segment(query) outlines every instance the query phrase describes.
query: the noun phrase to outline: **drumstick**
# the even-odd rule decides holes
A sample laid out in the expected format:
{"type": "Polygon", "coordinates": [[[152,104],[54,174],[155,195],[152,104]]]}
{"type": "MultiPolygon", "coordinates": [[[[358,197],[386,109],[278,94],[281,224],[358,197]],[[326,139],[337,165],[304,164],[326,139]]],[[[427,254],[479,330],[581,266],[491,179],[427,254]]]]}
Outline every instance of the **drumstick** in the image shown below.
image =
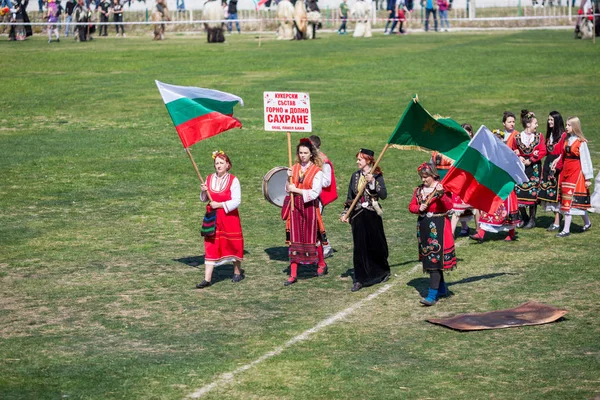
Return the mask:
{"type": "MultiPolygon", "coordinates": [[[[205,182],[202,177],[196,164],[188,148],[185,148],[185,150],[189,157],[193,165],[198,177],[201,182],[201,184],[205,184],[205,182]]],[[[209,202],[212,202],[213,201],[211,197],[210,193],[207,189],[207,196],[209,200],[209,202]]]]}

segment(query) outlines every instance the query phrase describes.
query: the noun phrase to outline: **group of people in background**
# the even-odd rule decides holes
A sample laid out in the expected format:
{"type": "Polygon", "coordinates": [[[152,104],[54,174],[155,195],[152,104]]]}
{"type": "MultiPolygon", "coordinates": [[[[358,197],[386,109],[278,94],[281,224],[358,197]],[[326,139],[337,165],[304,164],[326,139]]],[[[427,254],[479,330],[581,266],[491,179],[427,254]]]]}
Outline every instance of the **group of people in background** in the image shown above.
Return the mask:
{"type": "MultiPolygon", "coordinates": [[[[125,36],[123,21],[123,5],[120,0],[98,0],[92,2],[88,0],[67,0],[64,7],[59,0],[40,0],[40,12],[44,13],[44,19],[47,23],[48,44],[54,41],[60,42],[59,28],[63,19],[65,28],[65,37],[73,36],[78,41],[90,41],[96,28],[93,22],[94,13],[98,13],[100,22],[105,23],[110,22],[110,16],[115,24],[116,36],[125,36]],[[95,10],[91,9],[93,4],[95,10]]],[[[12,0],[11,11],[13,16],[12,21],[24,24],[11,26],[9,33],[9,40],[20,41],[32,35],[32,30],[29,17],[26,10],[29,0],[12,0]]],[[[100,25],[99,36],[108,36],[108,25],[100,25]]],[[[2,0],[6,3],[11,0],[2,0]]]]}
{"type": "MultiPolygon", "coordinates": [[[[538,121],[535,113],[523,109],[519,117],[523,130],[515,129],[517,116],[507,110],[502,117],[503,128],[493,131],[519,157],[529,181],[518,186],[497,209],[487,212],[476,210],[445,189],[440,181],[454,161],[434,151],[430,160],[416,168],[422,184],[414,190],[408,210],[417,216],[417,239],[419,258],[425,272],[429,274],[429,290],[420,303],[429,307],[448,294],[443,272],[456,268],[455,236],[469,236],[468,218],[475,216],[477,223],[476,233],[471,238],[483,243],[485,233],[508,232],[505,241],[516,241],[516,228],[531,229],[536,226],[537,207],[553,213],[553,221],[546,229],[560,239],[569,236],[573,214],[583,217],[582,233],[590,230],[592,225],[588,213],[591,206],[590,189],[593,171],[589,150],[578,117],[569,117],[565,122],[560,113],[553,111],[548,114],[545,134],[538,131],[538,121]],[[455,232],[460,220],[461,230],[455,232]],[[564,221],[560,229],[561,215],[564,221]]],[[[321,277],[329,273],[325,259],[332,254],[322,217],[325,207],[338,197],[333,166],[328,157],[320,151],[321,139],[315,135],[300,140],[296,147],[296,163],[288,170],[289,182],[285,184],[286,195],[281,214],[284,221],[289,260],[289,277],[284,283],[287,287],[298,282],[299,267],[316,266],[316,276],[321,277]]],[[[375,152],[362,148],[356,154],[357,170],[351,176],[340,222],[350,223],[353,245],[353,292],[389,280],[388,245],[383,225],[381,200],[386,200],[387,191],[381,168],[375,165],[375,152]]],[[[224,152],[220,151],[213,154],[216,170],[202,186],[201,200],[208,201],[207,216],[216,209],[216,227],[214,236],[205,237],[206,267],[204,280],[196,286],[201,289],[210,286],[214,265],[230,262],[234,264],[233,282],[240,282],[245,276],[240,264],[243,260],[243,236],[237,208],[242,200],[239,180],[228,173],[232,163],[224,152]]],[[[468,123],[462,126],[472,138],[474,130],[468,123]]],[[[593,196],[600,197],[599,187],[593,196]]]]}

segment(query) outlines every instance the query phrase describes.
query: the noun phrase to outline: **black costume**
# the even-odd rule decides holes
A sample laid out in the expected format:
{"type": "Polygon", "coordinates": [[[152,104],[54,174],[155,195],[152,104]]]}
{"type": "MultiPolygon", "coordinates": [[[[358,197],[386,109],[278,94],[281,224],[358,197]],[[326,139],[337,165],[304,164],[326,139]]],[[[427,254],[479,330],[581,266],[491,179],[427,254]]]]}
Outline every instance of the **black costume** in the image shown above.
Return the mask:
{"type": "Polygon", "coordinates": [[[381,211],[377,200],[387,198],[387,192],[382,174],[372,174],[375,180],[374,184],[367,184],[362,171],[358,170],[351,176],[344,213],[345,215],[359,190],[359,185],[366,184],[364,191],[348,219],[351,224],[354,248],[353,252],[354,280],[363,286],[367,286],[379,283],[388,279],[390,272],[388,261],[388,246],[384,231],[382,219],[377,210],[381,211]]]}
{"type": "Polygon", "coordinates": [[[23,40],[27,37],[32,36],[32,28],[30,24],[29,26],[30,20],[26,11],[29,1],[30,0],[26,0],[23,2],[20,0],[15,0],[12,2],[15,10],[14,14],[14,18],[15,22],[22,22],[26,24],[21,27],[18,27],[12,24],[9,31],[9,40],[13,41],[16,40],[23,40]]]}
{"type": "MultiPolygon", "coordinates": [[[[81,23],[89,23],[91,20],[91,14],[90,10],[86,7],[83,1],[81,4],[77,4],[74,9],[74,21],[81,23]]],[[[84,25],[77,25],[75,29],[76,29],[76,33],[75,38],[82,42],[89,40],[92,40],[91,33],[96,29],[88,24],[84,25]]]]}
{"type": "MultiPolygon", "coordinates": [[[[100,11],[100,21],[101,23],[105,23],[109,22],[109,17],[108,17],[111,6],[111,2],[108,0],[102,0],[99,5],[100,11]]],[[[99,36],[108,36],[108,26],[106,25],[100,25],[100,29],[98,37],[99,36]]]]}

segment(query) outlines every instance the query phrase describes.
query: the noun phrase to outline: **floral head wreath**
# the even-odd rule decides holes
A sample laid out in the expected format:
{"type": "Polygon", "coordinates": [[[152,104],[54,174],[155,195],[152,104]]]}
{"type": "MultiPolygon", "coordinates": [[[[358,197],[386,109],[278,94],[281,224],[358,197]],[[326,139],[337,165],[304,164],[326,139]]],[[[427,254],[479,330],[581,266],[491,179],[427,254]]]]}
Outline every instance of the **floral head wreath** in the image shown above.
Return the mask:
{"type": "Polygon", "coordinates": [[[218,150],[213,152],[212,153],[212,157],[214,161],[218,156],[225,156],[225,154],[222,150],[218,150]]]}
{"type": "Polygon", "coordinates": [[[312,144],[312,143],[309,138],[301,138],[299,142],[299,146],[300,145],[306,146],[310,148],[313,147],[312,144]]]}
{"type": "Polygon", "coordinates": [[[439,172],[438,174],[436,167],[431,164],[427,162],[422,163],[417,169],[417,171],[420,175],[422,174],[426,174],[434,177],[439,180],[439,172]]]}

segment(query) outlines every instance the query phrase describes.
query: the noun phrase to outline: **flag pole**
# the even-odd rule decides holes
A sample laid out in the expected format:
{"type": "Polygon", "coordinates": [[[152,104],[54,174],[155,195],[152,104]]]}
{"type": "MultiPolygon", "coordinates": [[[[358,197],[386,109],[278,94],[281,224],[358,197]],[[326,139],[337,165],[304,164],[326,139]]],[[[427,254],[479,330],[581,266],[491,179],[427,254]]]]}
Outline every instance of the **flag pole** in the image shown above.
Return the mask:
{"type": "Polygon", "coordinates": [[[260,18],[259,27],[259,28],[258,47],[261,47],[261,39],[262,33],[263,19],[261,14],[260,18]]]}
{"type": "MultiPolygon", "coordinates": [[[[351,205],[345,215],[345,220],[347,220],[343,222],[347,222],[351,213],[359,199],[362,195],[366,186],[366,184],[364,188],[359,188],[359,190],[351,205]]],[[[391,144],[387,143],[380,154],[372,168],[371,171],[374,172],[383,156],[391,144]]]]}
{"type": "MultiPolygon", "coordinates": [[[[196,164],[189,150],[189,148],[185,148],[185,150],[189,157],[193,165],[201,184],[205,184],[205,182],[202,177],[196,164]]],[[[210,193],[207,189],[207,196],[210,202],[212,202],[213,201],[211,197],[210,193]]]]}
{"type": "MultiPolygon", "coordinates": [[[[291,137],[291,134],[288,130],[287,134],[288,146],[288,152],[289,168],[291,169],[293,168],[292,159],[291,137]]],[[[294,210],[294,199],[293,194],[294,193],[290,192],[290,204],[291,210],[294,210]]],[[[291,175],[288,179],[290,184],[292,183],[292,178],[291,175]]]]}

